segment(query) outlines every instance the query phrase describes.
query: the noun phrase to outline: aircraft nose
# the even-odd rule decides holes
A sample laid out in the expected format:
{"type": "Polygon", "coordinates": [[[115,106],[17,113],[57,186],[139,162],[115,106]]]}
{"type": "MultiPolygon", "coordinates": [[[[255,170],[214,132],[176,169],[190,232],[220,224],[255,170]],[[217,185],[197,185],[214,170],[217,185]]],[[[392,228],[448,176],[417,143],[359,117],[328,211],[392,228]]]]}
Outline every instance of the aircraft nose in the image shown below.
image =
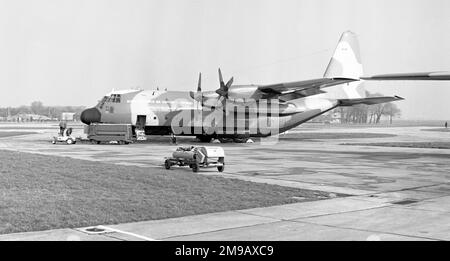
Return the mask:
{"type": "Polygon", "coordinates": [[[99,110],[98,109],[94,107],[95,108],[90,108],[83,111],[82,112],[80,116],[80,119],[83,123],[88,125],[92,123],[96,123],[100,122],[101,118],[101,114],[99,110]]]}

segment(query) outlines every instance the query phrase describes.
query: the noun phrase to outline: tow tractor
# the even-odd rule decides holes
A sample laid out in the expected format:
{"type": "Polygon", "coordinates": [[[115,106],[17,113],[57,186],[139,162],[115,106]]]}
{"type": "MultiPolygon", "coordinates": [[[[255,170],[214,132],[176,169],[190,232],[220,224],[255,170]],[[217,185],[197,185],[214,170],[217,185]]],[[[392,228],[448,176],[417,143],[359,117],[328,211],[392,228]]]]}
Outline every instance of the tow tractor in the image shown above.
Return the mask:
{"type": "Polygon", "coordinates": [[[61,143],[63,142],[69,144],[69,145],[74,144],[76,143],[76,139],[73,135],[72,137],[72,128],[66,128],[62,131],[62,135],[60,132],[58,136],[54,136],[52,142],[52,144],[61,143]]]}
{"type": "Polygon", "coordinates": [[[205,146],[191,146],[187,147],[179,147],[174,153],[173,151],[172,157],[165,157],[165,168],[170,169],[172,165],[185,166],[189,166],[193,172],[198,172],[199,168],[209,168],[216,167],[219,172],[224,172],[225,162],[224,163],[225,154],[223,148],[219,147],[205,146]]]}

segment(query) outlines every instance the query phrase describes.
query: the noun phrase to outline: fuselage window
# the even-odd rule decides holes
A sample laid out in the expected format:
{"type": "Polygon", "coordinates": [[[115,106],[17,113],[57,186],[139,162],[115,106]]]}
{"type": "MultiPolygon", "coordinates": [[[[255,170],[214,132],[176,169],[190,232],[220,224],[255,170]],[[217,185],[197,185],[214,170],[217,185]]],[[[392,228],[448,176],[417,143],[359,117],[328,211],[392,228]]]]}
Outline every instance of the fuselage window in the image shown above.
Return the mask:
{"type": "Polygon", "coordinates": [[[105,110],[107,111],[105,112],[114,113],[114,107],[112,106],[106,106],[105,110]]]}

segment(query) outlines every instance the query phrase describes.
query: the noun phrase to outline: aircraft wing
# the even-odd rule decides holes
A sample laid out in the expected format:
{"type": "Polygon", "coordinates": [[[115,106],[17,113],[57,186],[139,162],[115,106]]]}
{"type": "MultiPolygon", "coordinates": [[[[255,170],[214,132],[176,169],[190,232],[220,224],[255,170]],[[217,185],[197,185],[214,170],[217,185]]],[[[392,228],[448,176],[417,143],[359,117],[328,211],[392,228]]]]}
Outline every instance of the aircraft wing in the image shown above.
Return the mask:
{"type": "Polygon", "coordinates": [[[369,77],[361,77],[361,79],[366,80],[438,80],[436,81],[443,80],[450,80],[450,72],[420,72],[418,73],[405,73],[389,74],[377,75],[369,77]]]}
{"type": "Polygon", "coordinates": [[[322,78],[318,79],[308,80],[294,82],[282,83],[258,86],[258,90],[265,93],[277,95],[290,93],[295,92],[300,92],[312,89],[320,90],[322,88],[329,87],[341,84],[352,82],[357,80],[353,79],[341,78],[322,78]]]}
{"type": "MultiPolygon", "coordinates": [[[[295,93],[306,96],[321,93],[320,89],[333,86],[347,83],[360,80],[358,79],[346,78],[322,78],[318,79],[301,81],[263,85],[258,86],[258,90],[269,95],[277,95],[295,93]]],[[[418,73],[407,73],[387,74],[377,75],[369,77],[360,77],[361,80],[375,80],[379,81],[390,80],[432,80],[437,81],[446,80],[450,80],[450,72],[420,72],[418,73]]]]}
{"type": "Polygon", "coordinates": [[[401,100],[404,100],[404,98],[397,96],[392,96],[394,97],[388,96],[384,96],[380,97],[370,97],[366,98],[348,99],[341,99],[339,100],[340,104],[340,106],[351,106],[361,104],[372,105],[376,104],[389,102],[401,100]]]}

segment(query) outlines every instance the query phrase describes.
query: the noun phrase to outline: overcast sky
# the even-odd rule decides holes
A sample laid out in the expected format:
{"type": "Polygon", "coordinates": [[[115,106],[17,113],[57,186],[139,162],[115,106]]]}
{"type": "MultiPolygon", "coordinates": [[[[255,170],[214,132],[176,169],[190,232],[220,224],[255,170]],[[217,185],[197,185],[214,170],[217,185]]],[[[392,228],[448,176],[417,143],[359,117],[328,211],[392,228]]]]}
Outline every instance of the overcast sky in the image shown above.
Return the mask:
{"type": "MultiPolygon", "coordinates": [[[[257,83],[270,83],[321,78],[342,31],[351,30],[358,33],[366,76],[383,73],[450,70],[450,0],[278,0],[274,1],[254,0],[18,0],[0,0],[0,107],[23,105],[39,99],[46,105],[94,105],[101,96],[113,89],[124,89],[137,86],[150,90],[158,86],[172,90],[195,90],[199,70],[204,74],[204,90],[218,89],[217,68],[221,67],[226,79],[234,75],[236,84],[257,83]]],[[[421,83],[403,82],[368,83],[368,91],[405,97],[405,101],[398,102],[405,119],[450,119],[450,82],[425,82],[421,83]]]]}

